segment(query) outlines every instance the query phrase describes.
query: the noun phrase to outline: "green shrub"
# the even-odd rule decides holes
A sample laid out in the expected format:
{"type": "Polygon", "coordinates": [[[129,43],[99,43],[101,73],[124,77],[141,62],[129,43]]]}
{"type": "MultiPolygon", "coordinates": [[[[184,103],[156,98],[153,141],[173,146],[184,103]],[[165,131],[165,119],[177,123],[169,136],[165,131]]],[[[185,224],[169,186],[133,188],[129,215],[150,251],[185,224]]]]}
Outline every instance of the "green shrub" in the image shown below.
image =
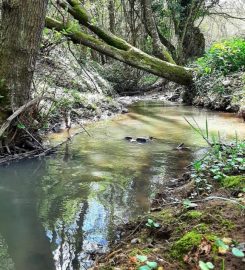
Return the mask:
{"type": "Polygon", "coordinates": [[[237,71],[245,69],[245,39],[240,38],[236,38],[231,40],[226,40],[222,42],[218,42],[213,44],[213,45],[205,55],[204,57],[200,58],[196,61],[197,68],[198,70],[198,74],[202,75],[216,73],[221,73],[226,76],[228,73],[237,71]]]}

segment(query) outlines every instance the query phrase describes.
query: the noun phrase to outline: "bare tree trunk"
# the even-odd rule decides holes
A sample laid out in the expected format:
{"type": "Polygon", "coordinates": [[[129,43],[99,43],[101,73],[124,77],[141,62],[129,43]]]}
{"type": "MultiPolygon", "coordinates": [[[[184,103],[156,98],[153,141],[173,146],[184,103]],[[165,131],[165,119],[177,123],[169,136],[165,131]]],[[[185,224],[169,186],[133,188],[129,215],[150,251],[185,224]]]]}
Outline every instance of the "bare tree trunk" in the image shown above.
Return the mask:
{"type": "Polygon", "coordinates": [[[171,63],[175,63],[171,55],[162,43],[160,38],[159,35],[156,24],[155,23],[151,6],[151,0],[141,0],[144,11],[144,21],[146,29],[149,34],[152,38],[153,46],[153,52],[155,56],[163,60],[167,61],[171,63]]]}
{"type": "Polygon", "coordinates": [[[44,25],[44,21],[46,10],[48,0],[21,0],[17,1],[13,0],[2,0],[1,13],[0,44],[0,112],[9,114],[14,110],[27,102],[30,98],[31,93],[30,92],[34,69],[42,31],[44,25]]]}
{"type": "Polygon", "coordinates": [[[109,16],[109,28],[111,33],[115,34],[115,4],[114,0],[109,0],[108,8],[109,16]]]}

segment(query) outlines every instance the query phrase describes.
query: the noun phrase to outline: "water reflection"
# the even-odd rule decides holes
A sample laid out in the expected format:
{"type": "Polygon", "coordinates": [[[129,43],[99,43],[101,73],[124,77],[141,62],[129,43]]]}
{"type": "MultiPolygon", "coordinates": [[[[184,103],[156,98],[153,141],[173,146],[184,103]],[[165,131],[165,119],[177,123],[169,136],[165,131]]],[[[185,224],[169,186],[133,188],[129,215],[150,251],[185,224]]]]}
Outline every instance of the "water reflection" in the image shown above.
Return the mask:
{"type": "Polygon", "coordinates": [[[105,252],[108,248],[109,241],[115,237],[115,225],[129,220],[140,214],[144,213],[149,209],[150,199],[162,186],[164,182],[177,177],[182,173],[184,167],[192,160],[194,155],[193,151],[187,152],[174,151],[173,148],[182,142],[194,149],[205,144],[189,127],[183,119],[183,115],[188,117],[195,116],[200,125],[204,125],[208,116],[211,131],[221,130],[225,132],[225,136],[230,136],[236,129],[241,135],[245,134],[244,127],[239,119],[232,118],[227,114],[219,114],[182,106],[174,106],[152,103],[140,103],[131,109],[131,113],[120,117],[114,121],[98,123],[89,127],[90,137],[85,135],[77,136],[73,141],[68,143],[53,156],[40,160],[26,161],[6,167],[0,167],[0,269],[33,270],[53,269],[60,270],[71,269],[75,270],[89,268],[96,252],[105,252]],[[152,136],[159,139],[149,144],[136,144],[124,141],[123,136],[152,136]]]}
{"type": "MultiPolygon", "coordinates": [[[[9,269],[31,269],[36,270],[51,269],[55,269],[53,261],[51,249],[48,240],[45,235],[45,230],[40,221],[37,210],[37,199],[36,186],[43,174],[43,162],[32,161],[30,162],[24,162],[6,168],[1,167],[0,174],[0,235],[3,240],[5,248],[5,254],[4,258],[1,258],[1,263],[0,270],[3,266],[3,262],[7,260],[9,269]]],[[[1,255],[3,246],[0,247],[1,255]]]]}

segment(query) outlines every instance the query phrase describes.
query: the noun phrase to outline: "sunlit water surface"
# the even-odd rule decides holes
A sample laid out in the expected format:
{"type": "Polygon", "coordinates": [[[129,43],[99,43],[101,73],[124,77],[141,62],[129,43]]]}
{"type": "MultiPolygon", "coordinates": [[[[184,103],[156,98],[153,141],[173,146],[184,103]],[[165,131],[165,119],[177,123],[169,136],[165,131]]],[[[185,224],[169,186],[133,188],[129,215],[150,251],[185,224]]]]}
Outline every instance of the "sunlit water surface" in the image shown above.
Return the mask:
{"type": "MultiPolygon", "coordinates": [[[[245,137],[245,125],[231,114],[211,112],[190,107],[152,102],[140,102],[133,106],[129,114],[120,116],[113,120],[96,123],[87,127],[91,137],[84,134],[79,135],[58,150],[56,154],[40,160],[29,160],[4,167],[0,167],[0,269],[4,270],[13,269],[19,270],[80,269],[88,269],[91,263],[91,256],[96,252],[105,252],[108,248],[108,242],[115,237],[115,225],[132,219],[149,210],[150,200],[165,182],[182,174],[185,166],[189,164],[198,154],[193,152],[207,144],[196,134],[191,129],[183,118],[184,116],[190,120],[193,116],[201,127],[205,127],[206,117],[208,121],[210,134],[217,134],[218,129],[222,137],[227,138],[234,136],[236,131],[240,139],[245,137]],[[131,143],[124,140],[124,136],[152,136],[158,139],[146,144],[131,143]],[[194,151],[178,151],[172,149],[183,142],[194,151]]],[[[56,142],[63,139],[67,133],[50,136],[52,140],[56,142]]]]}

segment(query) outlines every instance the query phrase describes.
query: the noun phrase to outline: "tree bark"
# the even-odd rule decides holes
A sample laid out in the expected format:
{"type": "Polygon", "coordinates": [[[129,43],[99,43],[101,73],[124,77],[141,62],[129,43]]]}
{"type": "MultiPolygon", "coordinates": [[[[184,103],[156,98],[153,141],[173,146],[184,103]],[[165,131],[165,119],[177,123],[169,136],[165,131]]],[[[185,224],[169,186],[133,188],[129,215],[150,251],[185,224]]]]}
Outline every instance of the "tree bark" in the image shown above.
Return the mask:
{"type": "Polygon", "coordinates": [[[144,23],[147,31],[151,37],[152,38],[153,52],[155,56],[163,60],[167,61],[171,63],[175,63],[171,55],[167,50],[161,41],[156,24],[154,18],[151,6],[152,1],[150,0],[141,0],[144,11],[144,23]]]}
{"type": "MultiPolygon", "coordinates": [[[[76,44],[81,44],[87,46],[113,58],[137,68],[144,70],[158,76],[180,84],[187,85],[191,85],[193,77],[192,70],[187,68],[166,62],[160,59],[147,54],[114,35],[108,33],[98,27],[93,25],[92,29],[96,28],[93,32],[97,34],[102,40],[100,40],[90,35],[80,31],[69,29],[69,27],[61,22],[51,18],[46,17],[46,27],[60,31],[76,44]]],[[[73,13],[75,18],[79,20],[79,10],[77,13],[73,13]]],[[[82,17],[79,21],[83,22],[82,17]]]]}
{"type": "Polygon", "coordinates": [[[31,95],[30,91],[36,59],[42,32],[44,25],[44,21],[46,10],[48,0],[21,0],[17,1],[13,0],[2,0],[1,12],[0,45],[0,114],[4,115],[0,121],[4,119],[11,112],[24,104],[29,100],[31,95]]]}
{"type": "Polygon", "coordinates": [[[109,27],[111,28],[109,28],[111,33],[114,34],[115,34],[115,4],[114,0],[109,0],[108,6],[109,18],[109,27]]]}

